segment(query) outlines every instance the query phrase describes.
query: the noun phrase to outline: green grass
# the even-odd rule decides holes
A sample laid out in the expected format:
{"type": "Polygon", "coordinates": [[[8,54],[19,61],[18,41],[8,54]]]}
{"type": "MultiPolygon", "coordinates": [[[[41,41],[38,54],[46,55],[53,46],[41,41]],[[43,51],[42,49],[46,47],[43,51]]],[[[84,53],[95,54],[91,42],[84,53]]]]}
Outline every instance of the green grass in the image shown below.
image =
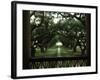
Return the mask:
{"type": "MultiPolygon", "coordinates": [[[[51,46],[53,47],[48,48],[46,52],[42,53],[41,52],[39,48],[36,49],[35,57],[57,57],[58,53],[57,51],[57,47],[55,46],[51,46]]],[[[65,47],[61,47],[61,51],[60,56],[64,57],[62,56],[66,57],[65,56],[69,57],[67,56],[74,56],[82,54],[81,53],[81,52],[79,48],[78,47],[76,52],[73,52],[73,50],[65,47]]]]}

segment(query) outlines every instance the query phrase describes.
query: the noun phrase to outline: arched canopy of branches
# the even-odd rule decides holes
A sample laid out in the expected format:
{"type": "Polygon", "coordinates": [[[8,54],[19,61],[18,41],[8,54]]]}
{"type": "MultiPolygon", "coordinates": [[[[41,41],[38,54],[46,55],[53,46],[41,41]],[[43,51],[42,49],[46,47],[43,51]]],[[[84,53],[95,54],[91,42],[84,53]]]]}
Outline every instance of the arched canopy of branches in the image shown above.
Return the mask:
{"type": "Polygon", "coordinates": [[[32,47],[34,50],[32,51],[35,51],[35,48],[38,47],[41,49],[41,52],[45,52],[45,50],[46,50],[50,47],[54,45],[58,40],[62,42],[64,47],[66,47],[72,49],[75,53],[76,51],[76,49],[78,45],[81,51],[81,53],[83,56],[86,52],[86,33],[87,35],[86,28],[86,15],[85,13],[81,13],[67,12],[57,12],[41,11],[30,11],[30,18],[31,30],[32,34],[31,32],[32,38],[32,47]]]}

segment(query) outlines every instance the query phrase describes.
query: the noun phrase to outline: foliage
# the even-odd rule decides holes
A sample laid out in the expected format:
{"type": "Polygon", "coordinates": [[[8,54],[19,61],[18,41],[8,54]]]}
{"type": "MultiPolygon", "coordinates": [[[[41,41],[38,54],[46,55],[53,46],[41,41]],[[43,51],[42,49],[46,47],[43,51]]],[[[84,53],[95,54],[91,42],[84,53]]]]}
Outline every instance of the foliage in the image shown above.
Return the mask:
{"type": "Polygon", "coordinates": [[[32,48],[34,49],[33,52],[35,53],[36,48],[40,48],[41,52],[41,53],[45,53],[46,52],[48,48],[52,47],[57,41],[61,41],[62,42],[64,47],[72,49],[75,53],[76,51],[76,49],[79,45],[82,54],[83,56],[86,52],[86,35],[85,20],[86,22],[85,18],[85,14],[81,13],[74,13],[60,12],[56,12],[40,11],[30,11],[30,21],[32,33],[32,48]]]}

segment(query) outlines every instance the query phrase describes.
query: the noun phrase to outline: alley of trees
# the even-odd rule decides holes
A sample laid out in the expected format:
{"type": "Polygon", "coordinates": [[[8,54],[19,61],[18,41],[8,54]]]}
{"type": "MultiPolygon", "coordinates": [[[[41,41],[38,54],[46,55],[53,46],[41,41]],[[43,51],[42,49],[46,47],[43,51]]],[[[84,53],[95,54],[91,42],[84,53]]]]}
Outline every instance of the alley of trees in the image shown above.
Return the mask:
{"type": "MultiPolygon", "coordinates": [[[[23,11],[23,36],[23,42],[24,49],[23,47],[24,56],[22,57],[26,57],[24,59],[24,63],[27,64],[28,64],[28,56],[35,57],[56,57],[57,55],[57,47],[56,43],[59,42],[62,44],[60,54],[61,52],[61,57],[66,56],[82,56],[86,55],[90,56],[90,22],[90,14],[81,13],[69,12],[61,12],[43,11],[23,11]]],[[[28,66],[23,66],[26,67],[28,66]]]]}

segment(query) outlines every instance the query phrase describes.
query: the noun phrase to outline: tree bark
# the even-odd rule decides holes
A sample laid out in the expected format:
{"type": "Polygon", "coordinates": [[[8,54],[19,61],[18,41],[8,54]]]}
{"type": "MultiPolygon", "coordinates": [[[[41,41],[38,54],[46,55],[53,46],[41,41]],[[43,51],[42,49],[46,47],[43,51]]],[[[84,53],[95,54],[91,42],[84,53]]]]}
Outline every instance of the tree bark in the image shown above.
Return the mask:
{"type": "Polygon", "coordinates": [[[23,69],[30,69],[31,68],[29,60],[31,57],[31,32],[30,19],[30,12],[28,11],[23,11],[23,69]]]}
{"type": "Polygon", "coordinates": [[[91,15],[90,14],[86,14],[86,20],[85,18],[86,24],[86,51],[88,58],[87,66],[90,66],[91,64],[91,48],[90,50],[91,43],[91,39],[90,41],[91,37],[91,15]]]}

